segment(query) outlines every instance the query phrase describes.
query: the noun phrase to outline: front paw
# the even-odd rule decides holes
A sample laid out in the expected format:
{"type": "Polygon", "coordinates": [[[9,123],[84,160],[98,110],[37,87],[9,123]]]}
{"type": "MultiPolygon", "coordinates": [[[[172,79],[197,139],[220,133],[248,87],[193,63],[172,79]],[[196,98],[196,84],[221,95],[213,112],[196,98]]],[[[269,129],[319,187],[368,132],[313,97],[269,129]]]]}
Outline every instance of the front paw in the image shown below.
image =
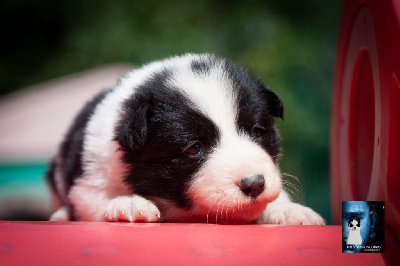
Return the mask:
{"type": "Polygon", "coordinates": [[[136,195],[132,196],[119,196],[111,200],[107,205],[106,211],[104,217],[106,221],[113,222],[156,222],[160,220],[160,212],[156,206],[150,201],[139,196],[136,195]]]}
{"type": "Polygon", "coordinates": [[[325,220],[318,214],[310,208],[296,203],[288,202],[283,203],[271,203],[264,212],[257,222],[262,223],[273,224],[290,225],[325,225],[325,220]]]}

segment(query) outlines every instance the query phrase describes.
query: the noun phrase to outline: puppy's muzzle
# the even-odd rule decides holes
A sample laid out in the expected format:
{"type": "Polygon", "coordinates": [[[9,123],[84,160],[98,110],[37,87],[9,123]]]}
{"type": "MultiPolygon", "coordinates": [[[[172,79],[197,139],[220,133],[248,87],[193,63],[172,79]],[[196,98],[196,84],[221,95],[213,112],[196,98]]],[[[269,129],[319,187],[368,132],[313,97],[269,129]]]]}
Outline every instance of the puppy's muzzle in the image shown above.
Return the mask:
{"type": "Polygon", "coordinates": [[[238,185],[241,191],[247,196],[252,197],[250,198],[255,198],[263,192],[265,188],[265,181],[263,175],[254,175],[256,176],[247,177],[243,178],[238,185]]]}

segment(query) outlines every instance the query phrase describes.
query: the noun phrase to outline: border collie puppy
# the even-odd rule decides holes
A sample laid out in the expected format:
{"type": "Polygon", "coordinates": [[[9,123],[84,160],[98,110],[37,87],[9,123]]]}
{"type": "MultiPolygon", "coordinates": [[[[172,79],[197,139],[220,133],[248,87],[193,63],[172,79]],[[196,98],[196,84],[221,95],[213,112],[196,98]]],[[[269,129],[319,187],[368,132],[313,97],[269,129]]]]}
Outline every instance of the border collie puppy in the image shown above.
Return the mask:
{"type": "Polygon", "coordinates": [[[292,202],[282,187],[281,176],[277,165],[280,152],[280,139],[274,123],[274,117],[283,119],[283,104],[278,95],[241,67],[222,58],[210,54],[199,55],[188,54],[154,62],[132,71],[118,81],[116,86],[98,95],[83,108],[68,131],[48,174],[48,179],[58,199],[60,208],[52,215],[51,220],[120,221],[131,222],[160,222],[247,223],[253,222],[283,224],[324,224],[324,220],[311,209],[292,202]]]}

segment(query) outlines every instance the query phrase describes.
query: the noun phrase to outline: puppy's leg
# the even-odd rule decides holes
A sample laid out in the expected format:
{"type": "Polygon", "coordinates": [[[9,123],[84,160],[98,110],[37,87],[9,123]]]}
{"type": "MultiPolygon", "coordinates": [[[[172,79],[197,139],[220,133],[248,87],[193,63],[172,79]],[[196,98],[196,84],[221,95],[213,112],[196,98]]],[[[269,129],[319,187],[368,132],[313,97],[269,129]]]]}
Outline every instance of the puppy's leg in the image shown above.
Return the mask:
{"type": "Polygon", "coordinates": [[[75,216],[80,220],[93,221],[107,221],[114,222],[118,221],[131,222],[156,222],[160,220],[160,212],[154,203],[140,196],[133,194],[129,194],[129,191],[125,188],[111,186],[107,184],[103,184],[93,183],[94,178],[81,177],[72,188],[69,197],[74,207],[75,216]]]}
{"type": "Polygon", "coordinates": [[[292,203],[287,193],[283,189],[278,198],[273,202],[268,204],[266,209],[260,217],[258,218],[257,223],[270,224],[295,225],[324,225],[325,221],[322,217],[310,208],[304,206],[296,203],[292,203]]]}

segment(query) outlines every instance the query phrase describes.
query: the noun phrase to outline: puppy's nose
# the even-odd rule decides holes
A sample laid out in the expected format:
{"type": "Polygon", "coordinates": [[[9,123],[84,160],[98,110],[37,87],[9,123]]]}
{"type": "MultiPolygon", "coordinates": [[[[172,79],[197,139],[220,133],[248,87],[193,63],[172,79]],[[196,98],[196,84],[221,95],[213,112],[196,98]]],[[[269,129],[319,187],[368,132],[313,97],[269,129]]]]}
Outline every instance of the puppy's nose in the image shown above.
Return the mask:
{"type": "Polygon", "coordinates": [[[257,175],[253,176],[244,178],[240,181],[239,186],[240,190],[247,196],[254,198],[255,198],[262,193],[265,187],[265,181],[263,176],[261,175],[257,175]]]}

